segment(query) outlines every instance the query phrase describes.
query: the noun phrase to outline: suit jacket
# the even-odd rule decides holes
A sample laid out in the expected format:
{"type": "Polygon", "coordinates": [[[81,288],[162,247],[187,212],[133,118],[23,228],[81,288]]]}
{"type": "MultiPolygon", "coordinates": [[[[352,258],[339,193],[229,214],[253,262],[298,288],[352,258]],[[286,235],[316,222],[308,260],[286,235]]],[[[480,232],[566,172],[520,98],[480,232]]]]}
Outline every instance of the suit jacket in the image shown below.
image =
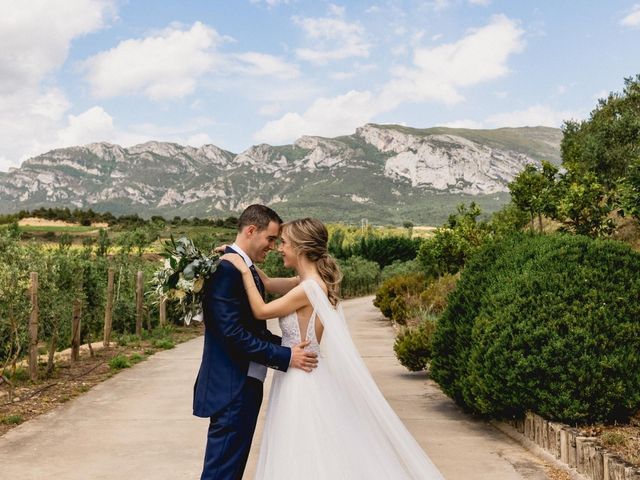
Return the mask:
{"type": "MultiPolygon", "coordinates": [[[[287,371],[291,356],[291,348],[280,346],[281,338],[268,332],[265,320],[257,320],[253,316],[242,278],[242,274],[229,262],[223,261],[203,285],[203,311],[205,326],[204,347],[201,365],[194,388],[193,413],[200,417],[211,417],[225,407],[241,392],[247,377],[249,362],[253,361],[281,371],[287,371]]],[[[232,248],[227,248],[226,253],[236,253],[232,248]]]]}

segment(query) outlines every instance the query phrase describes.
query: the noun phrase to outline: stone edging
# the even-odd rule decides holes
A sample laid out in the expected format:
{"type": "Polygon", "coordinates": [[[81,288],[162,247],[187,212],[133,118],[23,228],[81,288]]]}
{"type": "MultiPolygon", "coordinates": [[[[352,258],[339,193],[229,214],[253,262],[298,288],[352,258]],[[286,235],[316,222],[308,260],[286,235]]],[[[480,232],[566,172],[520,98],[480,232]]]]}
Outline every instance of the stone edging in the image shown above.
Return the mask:
{"type": "Polygon", "coordinates": [[[496,426],[502,430],[501,426],[508,426],[512,432],[519,436],[518,440],[525,445],[532,444],[541,449],[555,459],[561,464],[580,474],[588,480],[640,480],[640,469],[636,468],[613,454],[608,452],[595,442],[595,438],[581,436],[577,430],[567,425],[549,421],[538,415],[528,412],[524,419],[514,419],[505,423],[499,422],[496,426]]]}

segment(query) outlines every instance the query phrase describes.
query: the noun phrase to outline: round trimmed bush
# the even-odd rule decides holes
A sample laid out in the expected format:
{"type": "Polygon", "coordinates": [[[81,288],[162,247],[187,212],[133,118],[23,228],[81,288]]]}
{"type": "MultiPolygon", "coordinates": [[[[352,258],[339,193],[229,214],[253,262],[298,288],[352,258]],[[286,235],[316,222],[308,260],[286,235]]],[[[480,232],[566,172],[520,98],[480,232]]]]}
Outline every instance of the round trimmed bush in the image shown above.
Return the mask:
{"type": "Polygon", "coordinates": [[[442,388],[460,404],[476,412],[496,417],[518,416],[530,409],[549,419],[573,423],[623,420],[640,409],[640,255],[621,243],[578,236],[561,235],[543,236],[518,235],[485,246],[469,261],[456,288],[449,297],[449,304],[438,323],[433,342],[432,376],[442,388]]]}

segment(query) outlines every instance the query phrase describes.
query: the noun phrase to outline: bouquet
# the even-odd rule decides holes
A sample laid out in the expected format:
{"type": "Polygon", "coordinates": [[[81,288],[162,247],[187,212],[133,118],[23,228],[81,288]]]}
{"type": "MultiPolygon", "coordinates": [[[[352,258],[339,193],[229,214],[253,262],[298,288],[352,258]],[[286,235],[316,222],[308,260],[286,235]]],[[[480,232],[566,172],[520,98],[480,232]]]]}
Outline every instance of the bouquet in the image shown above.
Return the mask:
{"type": "Polygon", "coordinates": [[[183,320],[188,326],[191,321],[202,321],[202,303],[201,292],[205,279],[217,270],[219,254],[205,255],[198,250],[190,239],[182,237],[175,241],[172,235],[170,240],[165,242],[165,250],[161,255],[165,258],[163,267],[154,273],[152,284],[154,288],[153,292],[159,301],[170,300],[178,300],[184,313],[183,320]]]}

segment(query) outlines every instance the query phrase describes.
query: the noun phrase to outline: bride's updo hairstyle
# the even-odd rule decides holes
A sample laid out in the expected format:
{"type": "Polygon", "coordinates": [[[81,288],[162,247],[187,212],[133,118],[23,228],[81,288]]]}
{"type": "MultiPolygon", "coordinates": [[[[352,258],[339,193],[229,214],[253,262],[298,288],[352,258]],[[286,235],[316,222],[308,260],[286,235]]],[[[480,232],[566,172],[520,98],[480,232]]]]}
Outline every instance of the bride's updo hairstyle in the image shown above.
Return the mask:
{"type": "Polygon", "coordinates": [[[339,298],[339,291],[342,278],[342,274],[336,261],[329,255],[327,246],[328,242],[328,232],[324,224],[318,220],[313,218],[302,218],[285,223],[282,227],[282,234],[287,236],[292,246],[298,253],[316,264],[319,275],[326,284],[328,291],[328,299],[333,306],[337,305],[339,298]]]}

